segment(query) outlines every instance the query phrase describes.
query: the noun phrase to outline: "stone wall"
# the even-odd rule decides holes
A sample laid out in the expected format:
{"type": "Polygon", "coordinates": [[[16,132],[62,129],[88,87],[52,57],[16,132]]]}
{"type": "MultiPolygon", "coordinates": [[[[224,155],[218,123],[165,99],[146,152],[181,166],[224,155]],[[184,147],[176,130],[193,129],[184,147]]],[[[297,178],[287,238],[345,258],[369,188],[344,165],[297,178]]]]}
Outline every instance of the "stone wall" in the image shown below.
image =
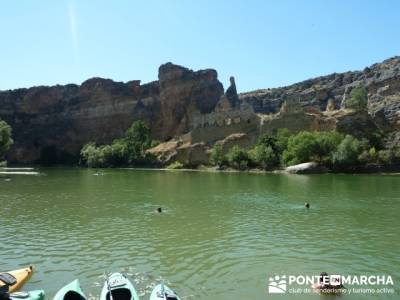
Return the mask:
{"type": "Polygon", "coordinates": [[[241,133],[252,133],[257,134],[259,129],[260,119],[249,105],[244,104],[236,108],[232,108],[222,111],[215,111],[209,114],[197,114],[193,117],[193,121],[190,125],[191,130],[190,135],[192,143],[200,142],[204,142],[208,144],[211,144],[218,140],[223,139],[231,134],[240,132],[241,133]]]}

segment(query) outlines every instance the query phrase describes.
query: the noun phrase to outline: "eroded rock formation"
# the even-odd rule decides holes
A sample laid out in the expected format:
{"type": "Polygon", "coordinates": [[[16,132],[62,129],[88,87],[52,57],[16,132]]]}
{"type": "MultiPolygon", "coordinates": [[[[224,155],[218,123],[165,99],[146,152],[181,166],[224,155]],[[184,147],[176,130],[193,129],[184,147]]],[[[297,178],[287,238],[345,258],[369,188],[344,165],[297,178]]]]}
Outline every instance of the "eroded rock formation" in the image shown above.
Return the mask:
{"type": "Polygon", "coordinates": [[[265,114],[277,113],[285,101],[293,99],[299,102],[302,106],[307,107],[311,106],[319,108],[322,111],[343,108],[343,100],[350,95],[352,88],[359,86],[365,86],[368,90],[368,109],[371,116],[385,119],[387,128],[383,129],[395,130],[400,130],[400,57],[397,56],[366,68],[362,71],[358,71],[342,73],[336,73],[308,80],[285,87],[259,90],[241,94],[239,98],[241,102],[249,103],[253,108],[256,113],[265,114]]]}
{"type": "Polygon", "coordinates": [[[125,83],[99,78],[93,78],[83,82],[80,86],[72,84],[63,86],[59,85],[48,87],[44,86],[5,91],[0,92],[0,118],[8,122],[13,127],[13,136],[15,143],[8,155],[8,159],[12,162],[32,162],[65,163],[76,161],[82,145],[90,141],[100,143],[109,143],[114,139],[122,136],[125,130],[131,125],[134,120],[143,120],[150,126],[153,137],[163,141],[188,131],[193,117],[196,113],[205,114],[211,112],[223,94],[223,87],[217,78],[217,72],[213,70],[202,70],[195,72],[183,67],[167,63],[159,67],[159,81],[141,85],[138,80],[125,83]]]}
{"type": "Polygon", "coordinates": [[[159,67],[158,81],[142,84],[137,80],[124,83],[100,78],[92,78],[79,85],[71,84],[4,91],[0,92],[0,118],[12,125],[15,144],[9,152],[8,159],[12,162],[38,162],[59,163],[76,161],[81,148],[86,142],[109,143],[114,139],[121,137],[134,120],[144,120],[149,126],[154,138],[164,142],[152,150],[163,164],[178,160],[188,165],[207,163],[207,152],[216,143],[227,145],[237,144],[249,148],[263,132],[275,133],[279,128],[286,127],[293,131],[308,130],[337,130],[359,136],[366,136],[377,129],[388,133],[387,143],[400,145],[400,57],[395,57],[360,71],[329,75],[308,80],[286,87],[254,91],[237,95],[235,79],[230,77],[230,85],[225,92],[217,77],[217,72],[211,69],[195,71],[170,63],[165,64],[159,67]],[[343,102],[355,86],[365,86],[368,91],[368,111],[360,112],[344,109],[343,102]]]}

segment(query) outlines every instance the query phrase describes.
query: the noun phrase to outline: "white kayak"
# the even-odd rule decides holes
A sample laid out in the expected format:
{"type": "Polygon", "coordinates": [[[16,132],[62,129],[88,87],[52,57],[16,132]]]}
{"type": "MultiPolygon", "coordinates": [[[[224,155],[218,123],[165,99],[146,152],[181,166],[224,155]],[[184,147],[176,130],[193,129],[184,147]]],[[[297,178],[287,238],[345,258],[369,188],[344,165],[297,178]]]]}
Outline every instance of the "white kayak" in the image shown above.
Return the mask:
{"type": "Polygon", "coordinates": [[[139,300],[137,293],[133,285],[123,274],[119,273],[112,273],[107,279],[104,285],[100,295],[100,300],[139,300]]]}
{"type": "Polygon", "coordinates": [[[155,286],[150,296],[149,300],[180,300],[180,298],[178,296],[174,291],[164,284],[160,284],[156,286],[155,286]]]}

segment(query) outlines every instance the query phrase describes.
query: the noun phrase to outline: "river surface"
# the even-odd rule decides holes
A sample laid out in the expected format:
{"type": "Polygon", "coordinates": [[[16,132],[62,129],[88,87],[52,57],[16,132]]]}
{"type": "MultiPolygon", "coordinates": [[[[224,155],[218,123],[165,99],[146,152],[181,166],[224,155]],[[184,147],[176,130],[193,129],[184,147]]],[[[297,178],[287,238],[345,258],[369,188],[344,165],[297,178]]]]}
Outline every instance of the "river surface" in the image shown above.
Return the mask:
{"type": "MultiPolygon", "coordinates": [[[[69,169],[40,169],[40,176],[1,175],[0,180],[0,269],[5,271],[33,264],[37,270],[24,289],[44,289],[51,300],[56,291],[71,280],[79,278],[86,295],[99,296],[105,272],[122,271],[131,279],[143,299],[148,299],[152,286],[161,281],[166,282],[185,299],[212,299],[217,300],[240,299],[334,299],[314,294],[290,294],[288,285],[286,295],[273,295],[268,293],[268,278],[275,275],[316,275],[323,271],[333,274],[352,275],[391,275],[394,282],[394,293],[379,295],[369,293],[342,295],[339,299],[400,299],[400,175],[294,175],[168,171],[69,169]],[[312,203],[309,211],[304,208],[304,202],[312,203]],[[154,211],[160,206],[165,210],[160,214],[154,211]]],[[[304,285],[295,284],[290,287],[309,287],[304,285]]]]}

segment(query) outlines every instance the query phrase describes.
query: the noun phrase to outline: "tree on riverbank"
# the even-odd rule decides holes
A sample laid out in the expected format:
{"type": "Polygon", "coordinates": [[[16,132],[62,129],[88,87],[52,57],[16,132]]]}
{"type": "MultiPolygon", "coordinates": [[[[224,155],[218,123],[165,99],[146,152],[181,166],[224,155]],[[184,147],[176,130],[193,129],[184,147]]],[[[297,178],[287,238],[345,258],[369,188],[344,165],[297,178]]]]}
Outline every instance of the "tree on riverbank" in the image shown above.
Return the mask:
{"type": "Polygon", "coordinates": [[[156,142],[151,139],[149,128],[141,121],[135,121],[132,125],[126,132],[123,138],[114,140],[112,144],[108,145],[102,145],[98,146],[92,142],[85,145],[80,152],[81,158],[81,162],[89,167],[111,167],[128,166],[145,165],[151,163],[154,158],[145,151],[148,149],[156,145],[156,142]]]}
{"type": "Polygon", "coordinates": [[[13,143],[12,136],[12,130],[10,126],[4,121],[0,119],[0,164],[5,154],[13,143]]]}
{"type": "Polygon", "coordinates": [[[337,170],[341,170],[352,169],[365,166],[376,165],[386,166],[395,163],[400,163],[400,149],[384,149],[383,144],[383,135],[375,135],[374,140],[358,139],[350,135],[344,135],[335,131],[319,132],[315,132],[303,131],[296,134],[292,134],[287,130],[280,130],[277,135],[262,135],[253,149],[246,150],[234,145],[224,156],[220,145],[216,145],[211,152],[211,163],[219,167],[226,166],[241,170],[251,168],[257,168],[268,170],[279,168],[312,161],[316,162],[323,166],[337,170]]]}

